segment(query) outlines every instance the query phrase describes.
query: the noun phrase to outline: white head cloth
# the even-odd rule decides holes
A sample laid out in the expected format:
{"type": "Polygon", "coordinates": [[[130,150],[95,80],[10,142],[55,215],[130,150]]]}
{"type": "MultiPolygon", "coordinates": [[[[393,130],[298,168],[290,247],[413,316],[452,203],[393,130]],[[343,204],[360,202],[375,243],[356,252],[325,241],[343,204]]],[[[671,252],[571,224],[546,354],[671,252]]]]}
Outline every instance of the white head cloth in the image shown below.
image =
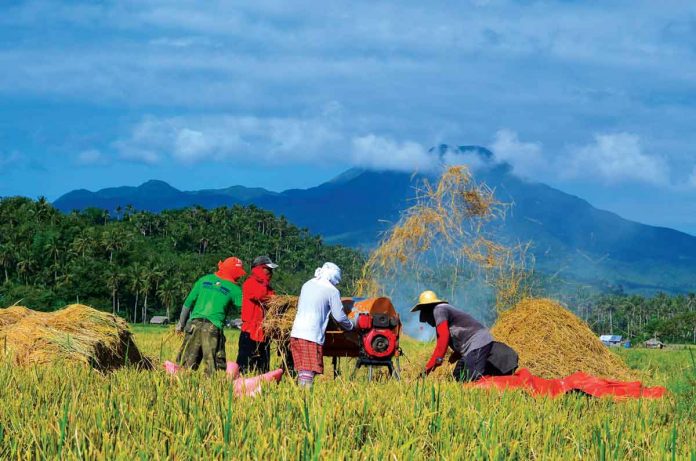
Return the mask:
{"type": "Polygon", "coordinates": [[[341,280],[341,269],[335,264],[331,262],[326,262],[321,268],[317,268],[314,275],[316,279],[321,279],[329,281],[334,286],[339,284],[341,280]]]}

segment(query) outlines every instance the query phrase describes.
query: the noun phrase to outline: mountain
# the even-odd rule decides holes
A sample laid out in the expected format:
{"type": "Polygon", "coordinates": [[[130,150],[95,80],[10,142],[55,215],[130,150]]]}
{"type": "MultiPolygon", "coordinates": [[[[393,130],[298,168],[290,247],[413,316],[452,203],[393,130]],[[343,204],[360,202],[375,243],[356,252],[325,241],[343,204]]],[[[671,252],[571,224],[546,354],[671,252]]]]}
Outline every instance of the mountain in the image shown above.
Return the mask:
{"type": "MultiPolygon", "coordinates": [[[[535,260],[535,267],[542,272],[593,285],[621,285],[626,291],[647,293],[663,290],[673,292],[694,291],[696,283],[696,237],[672,229],[650,226],[626,220],[615,214],[595,208],[585,200],[540,183],[526,181],[513,174],[507,164],[495,164],[489,150],[475,146],[459,146],[456,150],[474,154],[478,163],[476,178],[494,189],[498,200],[512,204],[504,221],[497,225],[495,231],[509,243],[532,242],[530,251],[535,260]]],[[[332,180],[312,188],[287,190],[280,193],[237,186],[225,189],[190,192],[180,191],[161,181],[150,181],[138,187],[121,187],[92,192],[81,190],[71,192],[59,198],[53,205],[64,211],[94,207],[110,209],[131,205],[138,209],[157,211],[164,209],[198,205],[209,208],[235,204],[252,204],[285,216],[292,222],[323,236],[327,242],[366,248],[373,246],[383,231],[387,230],[414,196],[414,175],[406,173],[351,169],[332,180]]],[[[442,154],[453,148],[445,145],[434,147],[442,154]]]]}
{"type": "Polygon", "coordinates": [[[63,195],[54,202],[54,206],[63,211],[79,210],[90,207],[114,210],[119,207],[124,208],[128,205],[140,210],[159,211],[198,205],[208,208],[212,208],[237,203],[245,203],[266,195],[273,196],[278,194],[261,188],[248,188],[241,186],[234,186],[223,189],[213,189],[187,192],[178,190],[164,181],[150,180],[137,187],[128,186],[104,189],[94,192],[83,189],[76,190],[63,195]]]}

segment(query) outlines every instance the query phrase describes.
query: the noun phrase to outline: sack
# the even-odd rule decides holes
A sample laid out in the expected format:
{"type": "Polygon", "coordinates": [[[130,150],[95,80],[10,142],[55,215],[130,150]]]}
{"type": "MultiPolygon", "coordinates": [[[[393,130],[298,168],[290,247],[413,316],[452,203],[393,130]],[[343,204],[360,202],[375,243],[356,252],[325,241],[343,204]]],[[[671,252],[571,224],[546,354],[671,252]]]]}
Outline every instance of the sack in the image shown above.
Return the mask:
{"type": "Polygon", "coordinates": [[[494,341],[487,362],[486,373],[487,375],[498,376],[509,375],[513,374],[518,367],[518,354],[509,346],[501,342],[494,341]]]}

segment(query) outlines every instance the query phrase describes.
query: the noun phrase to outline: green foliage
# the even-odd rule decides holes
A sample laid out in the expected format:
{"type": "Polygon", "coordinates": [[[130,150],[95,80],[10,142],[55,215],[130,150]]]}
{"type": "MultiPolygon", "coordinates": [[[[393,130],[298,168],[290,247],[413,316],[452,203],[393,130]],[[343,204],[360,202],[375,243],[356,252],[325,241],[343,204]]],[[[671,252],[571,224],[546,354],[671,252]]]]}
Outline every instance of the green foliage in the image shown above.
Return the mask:
{"type": "Polygon", "coordinates": [[[645,297],[636,295],[614,294],[606,294],[593,297],[586,303],[576,306],[576,310],[588,323],[595,331],[601,334],[617,334],[633,340],[638,343],[653,337],[657,337],[666,342],[675,343],[696,343],[696,294],[680,295],[671,296],[661,293],[651,297],[645,297]]]}
{"type": "Polygon", "coordinates": [[[330,259],[344,270],[343,292],[350,293],[363,261],[361,253],[344,247],[324,245],[320,238],[292,225],[284,218],[254,207],[226,207],[210,210],[196,207],[159,213],[137,212],[131,209],[119,210],[114,219],[104,210],[88,209],[80,213],[62,214],[43,199],[36,200],[14,197],[0,200],[0,306],[19,302],[33,309],[48,310],[77,301],[124,315],[132,321],[141,321],[156,313],[174,316],[194,281],[202,275],[216,270],[218,261],[232,255],[240,257],[247,267],[254,257],[267,254],[281,266],[274,275],[274,286],[279,293],[296,293],[318,265],[330,259]]]}

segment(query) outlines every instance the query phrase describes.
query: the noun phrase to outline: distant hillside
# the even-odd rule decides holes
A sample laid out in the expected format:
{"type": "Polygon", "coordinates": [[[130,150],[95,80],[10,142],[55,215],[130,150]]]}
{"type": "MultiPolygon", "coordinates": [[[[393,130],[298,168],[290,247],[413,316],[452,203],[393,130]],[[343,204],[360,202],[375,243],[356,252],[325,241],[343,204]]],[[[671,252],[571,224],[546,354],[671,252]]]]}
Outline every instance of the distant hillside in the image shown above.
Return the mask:
{"type": "MultiPolygon", "coordinates": [[[[508,165],[492,164],[490,151],[473,146],[462,146],[458,149],[476,152],[485,166],[477,170],[476,177],[494,189],[499,199],[512,204],[505,221],[497,225],[495,231],[509,242],[533,242],[532,251],[538,270],[595,285],[620,285],[628,291],[639,292],[659,291],[684,292],[696,289],[696,237],[675,230],[645,225],[624,219],[615,214],[595,208],[585,200],[540,183],[528,182],[512,174],[508,165]]],[[[371,247],[378,241],[380,234],[396,221],[413,196],[414,177],[410,174],[394,172],[380,172],[352,169],[330,181],[312,188],[274,193],[260,189],[234,188],[193,192],[182,192],[160,181],[150,181],[138,187],[107,189],[98,192],[74,191],[58,199],[54,206],[64,211],[94,207],[110,209],[131,204],[136,208],[156,211],[193,205],[200,205],[207,208],[235,204],[253,204],[285,216],[292,222],[322,235],[328,242],[345,244],[355,247],[371,247]]],[[[443,152],[448,146],[437,146],[443,152]]]]}
{"type": "Polygon", "coordinates": [[[212,208],[237,203],[245,203],[266,195],[271,196],[278,194],[259,188],[248,188],[241,186],[234,186],[224,189],[214,189],[188,192],[179,190],[162,181],[151,180],[137,187],[131,187],[127,186],[104,189],[94,192],[83,189],[72,191],[62,196],[54,202],[54,206],[63,211],[81,210],[88,207],[93,207],[105,209],[112,211],[130,205],[139,210],[160,211],[166,209],[181,208],[196,205],[200,205],[206,208],[212,208]]]}

